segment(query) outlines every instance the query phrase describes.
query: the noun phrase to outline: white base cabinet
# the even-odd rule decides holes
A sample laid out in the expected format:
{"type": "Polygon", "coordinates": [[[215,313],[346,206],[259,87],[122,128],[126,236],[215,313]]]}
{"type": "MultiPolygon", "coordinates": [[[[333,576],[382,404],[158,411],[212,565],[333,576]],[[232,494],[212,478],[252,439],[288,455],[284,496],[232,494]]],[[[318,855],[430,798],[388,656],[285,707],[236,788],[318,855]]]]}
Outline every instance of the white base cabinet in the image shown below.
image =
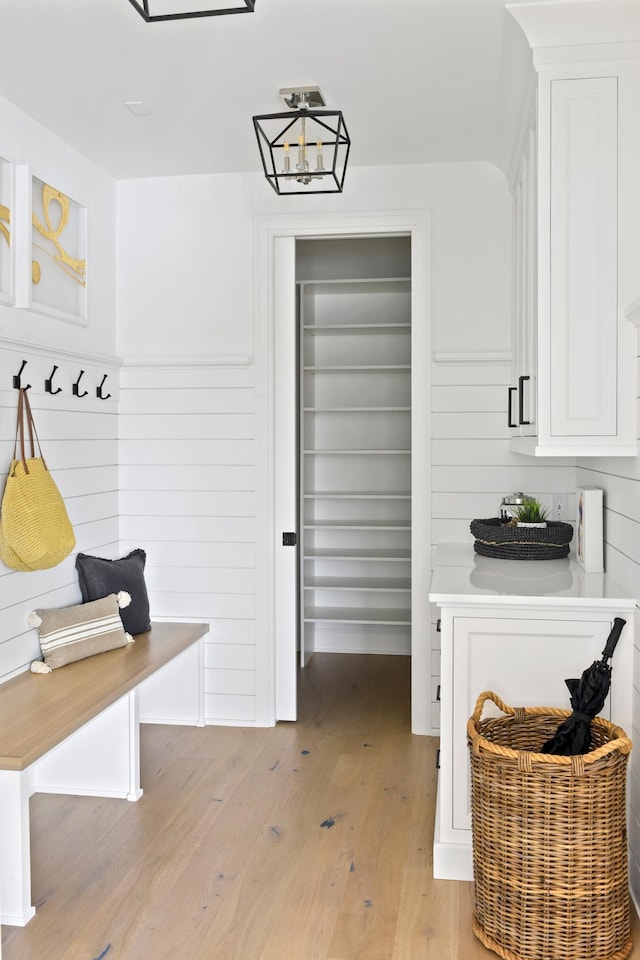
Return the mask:
{"type": "MultiPolygon", "coordinates": [[[[435,570],[429,598],[439,606],[441,615],[441,705],[438,795],[434,844],[434,877],[441,879],[472,880],[472,848],[467,721],[472,714],[479,694],[488,689],[510,706],[551,706],[569,709],[569,696],[564,679],[578,676],[601,654],[616,615],[628,621],[614,655],[612,686],[603,714],[630,732],[632,715],[633,619],[634,600],[606,582],[604,575],[585,575],[569,561],[520,562],[531,574],[531,589],[533,593],[541,563],[558,571],[559,583],[570,584],[567,596],[478,595],[468,583],[475,566],[435,570]],[[570,596],[581,592],[592,595],[570,596]]],[[[485,571],[495,566],[498,581],[505,561],[477,558],[485,571]]],[[[504,584],[496,583],[496,594],[504,584]]],[[[494,709],[487,704],[485,715],[494,709]]],[[[518,589],[523,592],[521,577],[518,589]]]]}

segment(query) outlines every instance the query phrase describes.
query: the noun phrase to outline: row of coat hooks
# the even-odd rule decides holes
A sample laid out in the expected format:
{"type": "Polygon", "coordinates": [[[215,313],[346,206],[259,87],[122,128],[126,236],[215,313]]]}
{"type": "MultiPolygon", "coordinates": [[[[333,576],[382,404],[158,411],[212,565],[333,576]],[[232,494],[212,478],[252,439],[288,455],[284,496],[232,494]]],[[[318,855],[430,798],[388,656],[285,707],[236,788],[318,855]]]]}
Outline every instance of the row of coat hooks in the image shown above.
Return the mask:
{"type": "MultiPolygon", "coordinates": [[[[53,384],[53,380],[58,369],[58,365],[54,365],[50,375],[45,381],[45,392],[55,395],[63,391],[59,385],[54,389],[53,384]]],[[[27,390],[31,388],[31,383],[22,384],[22,377],[27,361],[23,359],[21,367],[17,374],[13,376],[13,387],[16,389],[23,389],[27,390]]],[[[78,378],[72,385],[72,394],[80,398],[87,396],[89,391],[85,390],[81,391],[80,382],[86,371],[80,370],[78,378]]],[[[111,397],[111,393],[105,394],[103,390],[108,374],[105,373],[100,384],[96,387],[96,395],[98,399],[106,400],[111,397]]]]}

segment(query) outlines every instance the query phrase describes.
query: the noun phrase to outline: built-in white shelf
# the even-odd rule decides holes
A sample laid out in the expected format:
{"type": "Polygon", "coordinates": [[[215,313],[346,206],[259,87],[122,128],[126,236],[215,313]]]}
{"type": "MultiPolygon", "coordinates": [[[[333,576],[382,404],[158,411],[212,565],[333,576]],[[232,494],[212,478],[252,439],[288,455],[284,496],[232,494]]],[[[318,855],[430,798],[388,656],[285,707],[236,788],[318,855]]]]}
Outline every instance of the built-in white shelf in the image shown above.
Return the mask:
{"type": "Polygon", "coordinates": [[[369,456],[373,455],[377,456],[381,454],[390,455],[411,455],[411,449],[393,449],[393,450],[381,448],[377,449],[334,449],[308,449],[304,450],[304,455],[309,456],[335,455],[344,456],[358,456],[362,455],[369,456]]]}
{"type": "Polygon", "coordinates": [[[338,530],[411,530],[411,524],[406,521],[382,520],[305,520],[304,524],[305,530],[310,530],[322,528],[332,527],[338,530]]]}
{"type": "Polygon", "coordinates": [[[411,594],[411,282],[405,275],[298,282],[300,322],[300,525],[301,591],[305,599],[301,616],[303,658],[319,643],[321,649],[336,649],[336,643],[351,651],[366,648],[369,634],[371,652],[408,650],[411,594]]]}
{"type": "Polygon", "coordinates": [[[304,559],[312,561],[328,559],[341,560],[353,560],[377,563],[382,561],[399,562],[409,562],[411,558],[411,552],[409,548],[403,549],[386,548],[377,550],[364,548],[360,549],[339,549],[326,549],[310,550],[304,552],[304,559]]]}
{"type": "Polygon", "coordinates": [[[411,411],[411,406],[383,406],[349,407],[345,406],[339,407],[331,407],[325,406],[323,407],[305,407],[302,412],[307,413],[331,414],[352,413],[363,413],[367,414],[384,413],[406,413],[411,411]]]}
{"type": "Polygon", "coordinates": [[[328,499],[342,500],[346,499],[363,500],[410,500],[412,495],[408,492],[338,492],[308,491],[303,494],[305,499],[315,500],[319,499],[323,500],[328,499]]]}
{"type": "Polygon", "coordinates": [[[368,373],[373,372],[380,373],[396,371],[405,371],[410,372],[411,368],[410,364],[348,364],[317,365],[304,366],[304,372],[313,374],[322,373],[368,373]]]}
{"type": "Polygon", "coordinates": [[[402,332],[410,334],[411,330],[411,323],[392,323],[388,322],[373,324],[369,323],[349,324],[329,324],[325,325],[309,324],[304,326],[304,331],[315,335],[327,334],[332,335],[350,334],[357,333],[370,334],[391,332],[395,333],[402,332]]]}
{"type": "Polygon", "coordinates": [[[318,588],[335,590],[364,591],[410,592],[411,587],[411,578],[384,579],[368,577],[354,578],[314,577],[307,577],[305,583],[305,589],[314,589],[318,588]]]}
{"type": "Polygon", "coordinates": [[[373,609],[341,607],[315,607],[305,609],[304,618],[306,622],[322,622],[372,624],[384,623],[389,625],[394,624],[405,625],[411,623],[411,612],[409,608],[404,610],[377,608],[373,609]]]}

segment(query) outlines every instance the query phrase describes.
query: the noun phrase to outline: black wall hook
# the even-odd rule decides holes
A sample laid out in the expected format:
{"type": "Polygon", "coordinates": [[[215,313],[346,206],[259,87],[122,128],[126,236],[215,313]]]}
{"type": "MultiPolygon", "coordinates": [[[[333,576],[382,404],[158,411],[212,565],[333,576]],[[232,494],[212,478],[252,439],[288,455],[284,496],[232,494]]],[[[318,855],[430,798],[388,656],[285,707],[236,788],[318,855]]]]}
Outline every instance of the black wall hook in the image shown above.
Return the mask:
{"type": "Polygon", "coordinates": [[[23,389],[27,390],[31,388],[31,384],[27,384],[23,387],[21,380],[21,376],[28,361],[24,360],[23,359],[21,367],[17,375],[13,375],[13,387],[16,389],[23,389]]]}
{"type": "Polygon", "coordinates": [[[111,393],[104,395],[102,389],[104,385],[108,375],[104,374],[101,382],[96,389],[96,394],[97,398],[104,400],[111,398],[111,393]]]}
{"type": "Polygon", "coordinates": [[[72,391],[73,395],[81,398],[87,395],[88,391],[85,390],[84,392],[80,393],[79,388],[80,380],[84,374],[84,370],[81,370],[78,378],[76,382],[72,386],[72,391]]]}
{"type": "Polygon", "coordinates": [[[62,391],[62,388],[58,387],[54,390],[52,386],[53,377],[58,369],[58,365],[54,365],[51,373],[49,378],[45,380],[45,392],[49,393],[54,395],[62,391]]]}

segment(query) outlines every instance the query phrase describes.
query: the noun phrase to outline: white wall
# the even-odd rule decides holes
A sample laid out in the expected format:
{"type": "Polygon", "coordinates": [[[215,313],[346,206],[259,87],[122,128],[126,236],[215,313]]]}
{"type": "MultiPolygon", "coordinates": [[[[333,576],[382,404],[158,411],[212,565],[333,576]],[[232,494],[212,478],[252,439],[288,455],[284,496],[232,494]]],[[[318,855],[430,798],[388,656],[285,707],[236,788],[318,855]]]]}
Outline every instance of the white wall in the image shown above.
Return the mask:
{"type": "Polygon", "coordinates": [[[433,348],[436,353],[508,350],[510,334],[509,301],[509,245],[510,199],[505,179],[494,166],[480,163],[349,169],[344,194],[315,197],[276,197],[264,178],[256,175],[197,176],[127,181],[118,184],[118,352],[127,356],[211,355],[219,357],[249,354],[253,351],[253,217],[289,213],[361,212],[429,208],[432,212],[433,246],[432,276],[433,348]]]}
{"type": "Polygon", "coordinates": [[[169,365],[127,364],[123,370],[120,412],[120,445],[121,549],[125,551],[141,546],[147,551],[146,575],[152,618],[191,620],[212,623],[205,645],[205,717],[209,722],[252,723],[256,720],[255,690],[256,628],[255,565],[256,463],[254,365],[225,366],[203,358],[201,363],[181,363],[178,357],[169,365]]]}
{"type": "MultiPolygon", "coordinates": [[[[32,173],[88,207],[88,324],[83,326],[0,304],[0,492],[11,460],[15,430],[17,395],[11,381],[25,359],[24,382],[32,384],[30,395],[40,441],[48,465],[64,497],[75,532],[78,550],[112,556],[118,549],[117,405],[119,368],[114,359],[115,333],[115,183],[110,178],[0,97],[0,156],[14,163],[28,164],[32,173]],[[56,395],[45,393],[44,382],[57,364],[53,387],[63,389],[56,395]],[[105,393],[111,393],[110,400],[98,400],[95,390],[106,372],[105,393]],[[83,369],[79,392],[88,391],[86,397],[73,397],[72,386],[83,369]]],[[[36,607],[57,607],[81,601],[73,555],[52,570],[27,573],[13,572],[0,563],[0,678],[25,668],[40,653],[36,632],[26,628],[26,615],[36,607]]]]}
{"type": "MultiPolygon", "coordinates": [[[[429,208],[432,220],[432,292],[433,340],[435,352],[462,354],[509,351],[509,258],[510,200],[504,177],[489,164],[455,164],[349,171],[346,195],[309,198],[277,198],[263,178],[254,176],[184,177],[127,182],[118,184],[118,351],[126,357],[121,407],[121,532],[123,549],[143,545],[148,552],[147,577],[150,587],[153,615],[205,619],[213,625],[207,644],[206,715],[209,722],[252,723],[256,717],[256,652],[263,640],[256,619],[256,541],[257,403],[254,361],[259,338],[254,329],[254,218],[289,212],[323,214],[429,208]]],[[[503,492],[497,470],[487,488],[503,492]]],[[[463,500],[454,506],[459,527],[463,500]]],[[[473,478],[467,469],[465,482],[472,488],[473,478]]]]}
{"type": "Polygon", "coordinates": [[[507,362],[477,362],[471,355],[464,364],[453,357],[434,363],[432,385],[432,508],[434,545],[445,542],[472,542],[469,526],[471,518],[498,517],[501,500],[505,494],[521,490],[537,498],[551,509],[553,493],[566,493],[568,500],[568,520],[575,520],[575,464],[572,458],[534,458],[508,450],[507,409],[507,389],[511,382],[511,365],[507,362]]]}
{"type": "Polygon", "coordinates": [[[0,157],[17,164],[26,164],[31,174],[57,188],[87,208],[88,251],[87,262],[88,325],[82,326],[72,323],[56,321],[41,315],[0,305],[0,337],[41,345],[50,345],[88,355],[113,355],[115,348],[115,212],[116,196],[115,181],[40,125],[0,96],[0,157]]]}

